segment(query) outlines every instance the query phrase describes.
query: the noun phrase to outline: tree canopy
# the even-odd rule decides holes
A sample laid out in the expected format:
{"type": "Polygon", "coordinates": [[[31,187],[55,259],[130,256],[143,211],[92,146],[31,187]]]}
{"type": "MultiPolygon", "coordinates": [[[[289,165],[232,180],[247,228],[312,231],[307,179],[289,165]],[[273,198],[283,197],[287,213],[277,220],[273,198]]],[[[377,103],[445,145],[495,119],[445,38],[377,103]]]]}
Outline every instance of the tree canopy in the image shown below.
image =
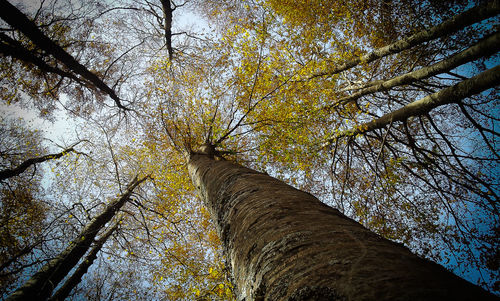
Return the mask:
{"type": "Polygon", "coordinates": [[[65,295],[96,300],[234,300],[233,284],[218,234],[188,175],[186,155],[204,145],[214,146],[217,156],[266,173],[311,194],[380,235],[409,247],[412,251],[493,292],[499,294],[500,251],[498,121],[499,49],[500,1],[345,1],[227,0],[221,1],[49,0],[36,3],[0,0],[0,96],[2,104],[0,131],[0,278],[3,299],[69,252],[80,241],[87,241],[83,250],[47,294],[57,300],[65,295]],[[74,131],[73,137],[56,137],[29,123],[26,117],[7,116],[8,108],[28,109],[50,123],[65,115],[74,131]],[[114,211],[88,236],[88,228],[113,206],[114,211]],[[117,199],[124,202],[115,209],[117,199]]]}

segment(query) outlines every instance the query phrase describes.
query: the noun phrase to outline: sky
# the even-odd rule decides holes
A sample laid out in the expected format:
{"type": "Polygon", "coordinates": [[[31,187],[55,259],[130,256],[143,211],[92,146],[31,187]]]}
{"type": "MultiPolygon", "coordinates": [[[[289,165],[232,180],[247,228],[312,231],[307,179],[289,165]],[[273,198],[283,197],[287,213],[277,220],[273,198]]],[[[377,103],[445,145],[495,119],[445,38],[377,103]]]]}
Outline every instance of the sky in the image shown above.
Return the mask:
{"type": "MultiPolygon", "coordinates": [[[[47,138],[58,144],[63,144],[69,142],[76,141],[76,130],[74,120],[66,114],[66,112],[61,108],[55,111],[54,116],[54,121],[50,121],[46,119],[39,117],[38,112],[34,109],[24,108],[17,104],[12,104],[8,105],[3,102],[0,105],[0,114],[10,118],[22,118],[31,129],[35,129],[42,130],[45,138],[47,138]]],[[[52,151],[57,150],[52,146],[51,148],[51,143],[47,143],[47,145],[52,151]]]]}

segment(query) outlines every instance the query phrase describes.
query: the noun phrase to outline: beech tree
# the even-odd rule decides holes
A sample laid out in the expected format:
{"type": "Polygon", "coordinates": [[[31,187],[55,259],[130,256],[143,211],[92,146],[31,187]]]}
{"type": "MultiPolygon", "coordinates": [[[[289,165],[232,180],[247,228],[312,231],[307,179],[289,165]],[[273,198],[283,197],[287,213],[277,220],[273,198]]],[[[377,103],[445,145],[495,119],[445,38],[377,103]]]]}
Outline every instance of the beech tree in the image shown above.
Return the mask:
{"type": "MultiPolygon", "coordinates": [[[[54,78],[67,81],[66,91],[71,103],[92,106],[88,111],[69,108],[80,125],[79,138],[95,143],[86,147],[88,166],[58,171],[55,181],[61,184],[56,190],[70,207],[71,199],[100,198],[114,188],[125,194],[120,180],[139,170],[152,179],[120,212],[127,218],[108,245],[102,247],[93,268],[83,264],[74,279],[80,279],[81,271],[89,271],[78,291],[96,298],[203,299],[297,300],[362,299],[454,300],[495,299],[490,293],[461,279],[429,260],[480,272],[474,281],[493,291],[498,270],[498,156],[495,145],[498,134],[495,130],[498,76],[498,1],[483,2],[469,9],[465,0],[449,3],[402,0],[398,5],[383,1],[311,1],[307,4],[290,1],[148,1],[142,4],[124,0],[108,5],[90,5],[97,10],[84,19],[85,37],[96,36],[102,48],[80,39],[73,29],[39,20],[56,13],[69,21],[71,14],[51,3],[43,4],[31,20],[8,2],[1,4],[20,17],[1,16],[9,26],[0,37],[6,83],[17,80],[19,69],[35,80],[22,86],[30,98],[48,92],[37,85],[50,73],[53,78],[44,81],[55,89],[54,78]],[[178,21],[186,12],[197,14],[216,29],[208,34],[180,29],[178,21]],[[119,110],[90,103],[107,101],[99,90],[111,98],[119,110]],[[141,266],[142,274],[126,268],[141,266]],[[76,86],[86,93],[71,93],[76,86]],[[74,190],[83,192],[75,198],[74,190]]],[[[67,226],[80,230],[86,217],[98,213],[96,202],[88,202],[67,226]]],[[[81,251],[68,268],[57,275],[54,287],[85,254],[81,251]]],[[[20,95],[10,87],[3,93],[7,102],[20,95]]],[[[43,278],[45,267],[27,283],[27,287],[43,278]]],[[[96,232],[84,244],[88,250],[96,232]]],[[[41,291],[48,299],[51,288],[41,291]]],[[[23,286],[11,298],[23,293],[23,286]]]]}
{"type": "Polygon", "coordinates": [[[262,173],[233,164],[222,159],[210,145],[204,145],[201,152],[190,153],[188,166],[193,181],[217,225],[228,259],[237,290],[236,295],[240,298],[255,300],[356,300],[374,299],[433,300],[472,300],[476,298],[487,300],[497,298],[464,281],[433,263],[421,259],[402,246],[384,239],[343,215],[337,210],[323,204],[313,196],[262,173]],[[397,279],[397,284],[391,280],[397,279]]]}
{"type": "MultiPolygon", "coordinates": [[[[428,235],[450,247],[457,244],[453,241],[460,236],[471,243],[462,250],[451,248],[449,255],[458,259],[466,257],[479,266],[489,265],[495,260],[485,254],[477,256],[480,248],[489,254],[496,243],[495,220],[490,225],[491,229],[478,236],[477,227],[464,221],[469,218],[456,213],[456,207],[483,208],[486,216],[496,216],[495,189],[490,184],[495,175],[482,176],[481,170],[495,170],[496,152],[492,146],[495,139],[490,127],[481,122],[496,118],[489,113],[475,119],[467,111],[485,112],[491,109],[479,109],[479,105],[494,106],[495,93],[464,101],[457,95],[452,102],[457,104],[461,112],[454,113],[457,106],[448,106],[432,112],[415,110],[412,117],[400,115],[406,105],[413,108],[438,95],[436,89],[451,92],[452,86],[467,78],[442,69],[436,77],[412,84],[385,90],[378,87],[388,79],[391,85],[402,79],[408,80],[433,70],[428,65],[446,66],[462,55],[444,46],[437,53],[449,55],[450,59],[408,63],[411,53],[381,60],[374,56],[373,64],[347,58],[351,67],[346,65],[346,72],[331,77],[317,70],[327,70],[333,64],[332,74],[342,62],[331,64],[335,58],[328,57],[322,65],[318,63],[324,52],[314,53],[315,57],[311,58],[290,55],[287,62],[283,51],[275,54],[280,57],[276,66],[259,59],[259,71],[272,66],[280,71],[279,66],[287,66],[282,75],[292,74],[289,69],[295,62],[299,79],[287,92],[271,97],[250,114],[252,122],[257,123],[262,120],[260,130],[267,154],[262,156],[266,165],[279,161],[286,174],[301,180],[305,188],[332,201],[343,212],[355,215],[365,225],[381,234],[414,246],[420,253],[439,260],[441,250],[422,237],[428,235]],[[461,135],[460,142],[452,138],[456,130],[469,123],[483,141],[486,153],[464,149],[462,142],[471,139],[470,145],[477,145],[474,136],[461,135]],[[317,185],[317,178],[330,176],[333,190],[317,185]],[[387,122],[382,130],[364,131],[366,125],[373,126],[383,120],[387,122]],[[446,222],[425,218],[433,216],[438,211],[449,218],[446,222]],[[319,148],[330,145],[324,157],[318,156],[319,148]],[[456,121],[465,119],[464,123],[452,122],[446,116],[457,116],[456,121]],[[421,64],[421,68],[406,74],[404,68],[415,68],[421,64]],[[320,164],[328,168],[322,172],[316,167],[320,164]],[[378,94],[357,94],[358,90],[378,94]],[[443,85],[443,76],[451,81],[443,85]],[[400,119],[390,120],[396,113],[400,119]],[[368,78],[364,85],[360,78],[368,78]],[[423,236],[419,229],[426,229],[423,236]],[[411,102],[421,98],[422,102],[411,102]],[[405,63],[398,62],[403,57],[405,63]]],[[[366,59],[372,54],[383,53],[395,45],[410,45],[405,43],[443,26],[438,24],[431,28],[394,42],[389,46],[370,51],[362,57],[366,59]]],[[[320,49],[325,48],[322,34],[311,38],[310,44],[320,43],[320,49]]],[[[490,11],[497,4],[490,2],[472,11],[490,11]]],[[[441,20],[447,26],[457,19],[471,14],[465,12],[449,20],[441,20]]],[[[254,69],[240,73],[253,83],[254,69]]],[[[493,78],[485,89],[494,88],[499,83],[493,78]]],[[[302,24],[290,22],[293,29],[302,30],[302,24]]],[[[245,31],[240,29],[234,42],[243,37],[245,31]]],[[[258,45],[248,57],[258,57],[258,45]]],[[[471,29],[464,29],[470,36],[479,33],[471,29]]],[[[485,33],[493,39],[494,32],[485,29],[485,33]]],[[[261,35],[245,40],[261,41],[261,35]]],[[[259,91],[259,82],[249,91],[259,91]]],[[[417,54],[423,49],[409,49],[417,54]]],[[[265,24],[266,32],[270,31],[270,24],[265,24]]],[[[491,69],[489,74],[494,74],[497,70],[491,69]]],[[[283,50],[276,42],[276,49],[283,50]]],[[[461,22],[458,29],[467,22],[461,22]]]]}

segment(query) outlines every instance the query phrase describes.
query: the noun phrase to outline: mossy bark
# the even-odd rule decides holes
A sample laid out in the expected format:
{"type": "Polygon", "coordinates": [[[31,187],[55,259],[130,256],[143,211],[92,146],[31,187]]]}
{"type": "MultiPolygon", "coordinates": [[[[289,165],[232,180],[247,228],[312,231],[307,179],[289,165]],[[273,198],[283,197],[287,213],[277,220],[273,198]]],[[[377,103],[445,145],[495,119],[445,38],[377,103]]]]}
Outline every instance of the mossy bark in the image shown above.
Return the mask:
{"type": "Polygon", "coordinates": [[[447,271],[443,267],[412,254],[406,247],[382,238],[336,210],[322,203],[312,195],[294,188],[270,176],[203,153],[192,153],[189,158],[188,166],[193,182],[215,221],[222,240],[228,267],[232,272],[238,300],[496,300],[494,296],[447,271]]]}

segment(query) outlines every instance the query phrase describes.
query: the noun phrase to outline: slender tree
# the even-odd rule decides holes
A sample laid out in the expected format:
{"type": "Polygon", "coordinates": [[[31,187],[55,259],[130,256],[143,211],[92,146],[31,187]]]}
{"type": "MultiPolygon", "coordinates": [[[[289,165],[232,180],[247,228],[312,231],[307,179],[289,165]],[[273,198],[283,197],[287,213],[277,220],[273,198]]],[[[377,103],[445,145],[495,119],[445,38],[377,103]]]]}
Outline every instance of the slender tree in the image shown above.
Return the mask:
{"type": "Polygon", "coordinates": [[[71,147],[66,149],[61,152],[28,159],[23,162],[18,166],[14,168],[8,169],[0,170],[0,181],[4,180],[8,178],[16,176],[20,174],[30,167],[30,166],[50,160],[60,158],[69,153],[76,151],[71,147]]]}
{"type": "MultiPolygon", "coordinates": [[[[124,106],[123,106],[120,99],[114,90],[105,83],[97,75],[93,73],[80,63],[72,56],[66,52],[63,48],[48,37],[31,21],[20,11],[13,5],[6,0],[1,0],[0,3],[1,18],[15,29],[17,29],[25,35],[38,47],[44,51],[52,55],[58,60],[63,63],[66,67],[91,83],[96,87],[111,97],[119,108],[126,110],[128,109],[124,106]]],[[[4,51],[4,53],[9,53],[9,51],[4,51]]]]}
{"type": "Polygon", "coordinates": [[[172,7],[172,4],[170,0],[161,0],[162,9],[163,13],[164,31],[165,36],[166,44],[169,60],[171,61],[173,57],[172,38],[172,16],[173,12],[175,9],[175,7],[172,7]]]}

